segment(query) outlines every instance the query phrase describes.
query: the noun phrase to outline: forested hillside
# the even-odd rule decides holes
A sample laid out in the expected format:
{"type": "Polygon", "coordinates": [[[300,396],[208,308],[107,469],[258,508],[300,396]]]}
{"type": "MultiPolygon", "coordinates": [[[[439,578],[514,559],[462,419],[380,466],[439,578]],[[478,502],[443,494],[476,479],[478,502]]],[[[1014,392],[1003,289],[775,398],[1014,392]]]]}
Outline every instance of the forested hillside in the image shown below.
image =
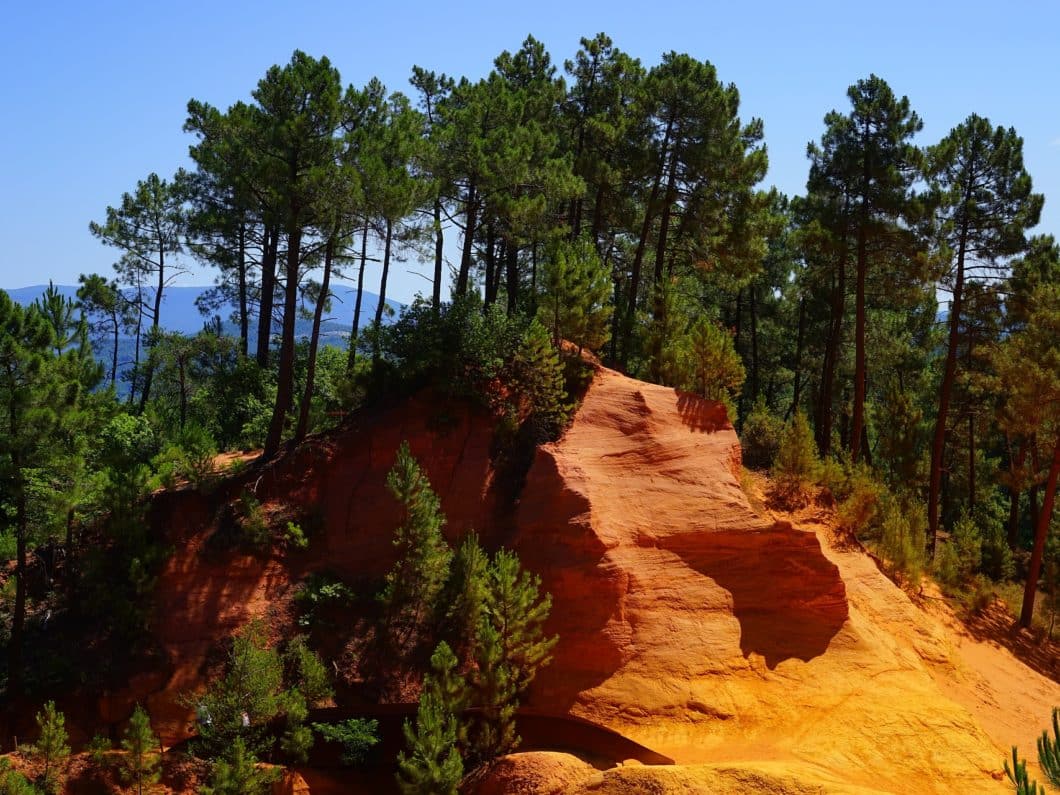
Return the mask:
{"type": "MultiPolygon", "coordinates": [[[[774,473],[776,505],[796,510],[813,496],[836,506],[840,531],[871,549],[888,575],[914,595],[932,580],[969,616],[1001,599],[1014,610],[1010,622],[1048,644],[1060,606],[1060,527],[1054,510],[1060,469],[1060,244],[1035,229],[1044,203],[1025,167],[1019,131],[974,112],[939,141],[922,139],[922,109],[877,75],[855,76],[808,146],[806,191],[793,197],[766,188],[768,125],[741,115],[738,75],[720,75],[712,64],[675,51],[643,64],[600,33],[560,62],[533,37],[497,56],[487,76],[473,80],[412,67],[408,87],[345,83],[328,58],[296,51],[227,108],[204,96],[186,104],[190,166],[171,175],[148,174],[121,196],[102,196],[89,231],[115,254],[113,273],[83,275],[75,292],[49,287],[31,302],[0,292],[0,496],[5,703],[21,709],[153,665],[153,589],[173,548],[147,517],[160,489],[211,491],[300,450],[303,443],[417,395],[435,403],[442,428],[470,403],[497,427],[491,458],[513,511],[536,444],[559,438],[594,374],[589,362],[723,404],[743,443],[745,465],[774,473]],[[390,274],[404,261],[422,262],[431,276],[420,297],[403,309],[387,297],[390,274]],[[211,269],[215,284],[193,298],[200,317],[191,322],[179,282],[193,262],[211,269]]],[[[542,630],[551,602],[504,550],[445,544],[437,498],[406,447],[387,481],[406,518],[394,538],[400,560],[358,620],[379,619],[371,637],[410,651],[402,693],[423,694],[398,776],[404,792],[452,792],[463,771],[515,748],[514,708],[557,641],[542,630]],[[526,625],[518,641],[498,636],[498,605],[509,605],[526,625]],[[457,720],[469,704],[479,709],[470,727],[457,720]],[[444,593],[457,612],[436,613],[444,593]]],[[[232,725],[200,721],[200,755],[214,759],[215,793],[254,757],[304,761],[313,742],[306,711],[334,697],[321,649],[284,637],[282,660],[261,626],[242,633],[209,704],[232,725]],[[260,714],[232,707],[224,690],[251,656],[270,683],[260,714]]],[[[265,557],[312,543],[309,518],[264,511],[252,477],[229,502],[220,543],[265,557]]],[[[319,583],[314,599],[345,599],[340,585],[319,583]]],[[[365,750],[335,728],[321,736],[365,750]]]]}

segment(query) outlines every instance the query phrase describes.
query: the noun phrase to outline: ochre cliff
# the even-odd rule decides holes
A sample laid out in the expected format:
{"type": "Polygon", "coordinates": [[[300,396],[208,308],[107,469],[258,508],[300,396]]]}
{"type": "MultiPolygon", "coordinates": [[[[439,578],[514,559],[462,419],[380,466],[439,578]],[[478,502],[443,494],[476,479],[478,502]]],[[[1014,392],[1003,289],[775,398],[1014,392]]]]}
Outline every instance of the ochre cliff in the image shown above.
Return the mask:
{"type": "Polygon", "coordinates": [[[305,572],[324,567],[350,575],[379,575],[392,563],[391,533],[399,517],[383,482],[399,442],[407,438],[441,496],[451,539],[474,527],[490,543],[512,545],[554,598],[549,630],[561,636],[553,664],[537,678],[525,706],[539,715],[573,715],[607,727],[675,760],[675,766],[626,765],[600,772],[575,761],[548,757],[555,780],[531,771],[543,757],[518,754],[480,784],[483,792],[504,792],[503,781],[519,782],[517,792],[977,792],[1005,792],[1000,767],[1010,741],[1028,744],[1060,699],[1060,688],[999,649],[988,657],[968,653],[973,643],[910,601],[862,551],[833,544],[823,518],[765,516],[752,509],[739,481],[739,442],[721,406],[600,368],[563,439],[538,448],[514,509],[498,496],[490,455],[494,442],[488,419],[466,410],[439,420],[438,407],[427,397],[380,413],[324,441],[318,439],[270,468],[253,484],[267,508],[281,501],[317,511],[323,530],[307,552],[263,562],[252,557],[212,556],[202,548],[217,500],[158,506],[160,520],[171,524],[177,549],[161,580],[157,632],[170,663],[167,679],[148,699],[172,740],[181,735],[186,717],[175,696],[199,684],[210,645],[285,595],[305,572]]]}

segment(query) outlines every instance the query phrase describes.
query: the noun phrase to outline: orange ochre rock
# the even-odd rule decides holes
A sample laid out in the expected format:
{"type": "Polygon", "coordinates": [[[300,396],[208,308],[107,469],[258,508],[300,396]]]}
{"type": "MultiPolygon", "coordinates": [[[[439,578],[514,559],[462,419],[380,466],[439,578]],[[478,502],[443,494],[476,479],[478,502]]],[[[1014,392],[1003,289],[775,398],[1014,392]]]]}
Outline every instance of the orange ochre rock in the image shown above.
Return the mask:
{"type": "Polygon", "coordinates": [[[159,637],[171,658],[171,680],[150,698],[179,735],[177,693],[196,685],[210,643],[258,614],[303,572],[324,565],[349,574],[382,573],[392,564],[391,534],[400,517],[383,483],[398,443],[407,438],[441,497],[451,539],[474,526],[487,540],[512,546],[554,599],[547,631],[560,635],[552,664],[538,676],[524,704],[538,714],[572,715],[607,727],[677,762],[671,766],[624,764],[601,771],[569,755],[532,753],[511,756],[477,784],[480,793],[899,793],[1006,793],[1000,768],[1011,742],[1033,757],[1033,740],[1060,699],[1060,688],[999,648],[986,650],[919,608],[860,550],[833,546],[824,526],[756,514],[740,484],[740,445],[721,405],[599,368],[571,425],[559,441],[538,448],[513,514],[500,518],[493,492],[488,423],[470,411],[451,418],[439,429],[430,400],[413,401],[281,462],[258,484],[265,504],[273,493],[319,508],[326,530],[303,557],[292,561],[215,560],[199,554],[197,531],[211,518],[182,506],[183,539],[162,578],[159,637]]]}

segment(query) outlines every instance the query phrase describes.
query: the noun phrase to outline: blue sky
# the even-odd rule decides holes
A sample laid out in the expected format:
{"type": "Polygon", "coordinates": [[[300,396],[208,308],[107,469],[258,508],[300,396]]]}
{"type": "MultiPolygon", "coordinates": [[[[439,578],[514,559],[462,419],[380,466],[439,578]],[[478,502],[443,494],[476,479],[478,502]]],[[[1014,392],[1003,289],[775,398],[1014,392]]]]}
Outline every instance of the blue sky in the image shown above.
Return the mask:
{"type": "MultiPolygon", "coordinates": [[[[683,51],[716,64],[720,78],[740,88],[743,116],[763,118],[771,165],[766,181],[791,194],[803,191],[807,169],[805,143],[820,136],[826,111],[846,108],[845,87],[874,71],[907,96],[926,123],[919,142],[934,143],[972,111],[1018,130],[1025,140],[1025,161],[1047,205],[1037,231],[1060,234],[1060,5],[1048,2],[905,2],[609,3],[587,2],[488,3],[484,2],[381,3],[343,2],[100,2],[89,4],[11,4],[5,11],[5,45],[0,50],[0,86],[2,174],[0,185],[0,288],[47,282],[75,283],[79,272],[109,272],[116,255],[89,235],[87,226],[152,170],[166,176],[185,163],[190,138],[181,131],[187,99],[194,97],[222,107],[246,97],[269,65],[286,62],[295,48],[330,57],[346,82],[360,85],[377,75],[393,90],[405,90],[413,63],[455,75],[482,76],[502,49],[515,49],[529,32],[545,42],[558,65],[576,51],[579,37],[606,31],[618,46],[651,66],[665,50],[683,51]]],[[[412,261],[399,265],[390,293],[401,301],[430,286],[410,271],[425,270],[412,261]]],[[[183,284],[207,284],[212,276],[198,268],[183,284]]]]}

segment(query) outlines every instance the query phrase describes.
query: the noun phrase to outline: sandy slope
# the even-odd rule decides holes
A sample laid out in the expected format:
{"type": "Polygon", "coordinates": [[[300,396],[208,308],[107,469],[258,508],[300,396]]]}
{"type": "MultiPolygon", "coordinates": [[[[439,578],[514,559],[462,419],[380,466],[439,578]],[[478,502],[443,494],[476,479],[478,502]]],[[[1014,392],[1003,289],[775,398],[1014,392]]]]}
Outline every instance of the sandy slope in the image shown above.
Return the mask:
{"type": "Polygon", "coordinates": [[[520,505],[516,545],[529,566],[540,572],[556,603],[552,627],[562,638],[553,667],[542,676],[531,700],[536,708],[563,710],[598,721],[684,764],[721,763],[746,769],[766,764],[808,784],[889,792],[1002,792],[1000,763],[1010,740],[1030,751],[1052,705],[1060,702],[1060,687],[1026,668],[1006,652],[957,635],[941,621],[924,613],[859,550],[839,550],[826,539],[826,525],[791,524],[753,513],[734,474],[740,456],[735,435],[716,406],[603,369],[595,380],[571,429],[560,442],[540,449],[520,505]]]}

